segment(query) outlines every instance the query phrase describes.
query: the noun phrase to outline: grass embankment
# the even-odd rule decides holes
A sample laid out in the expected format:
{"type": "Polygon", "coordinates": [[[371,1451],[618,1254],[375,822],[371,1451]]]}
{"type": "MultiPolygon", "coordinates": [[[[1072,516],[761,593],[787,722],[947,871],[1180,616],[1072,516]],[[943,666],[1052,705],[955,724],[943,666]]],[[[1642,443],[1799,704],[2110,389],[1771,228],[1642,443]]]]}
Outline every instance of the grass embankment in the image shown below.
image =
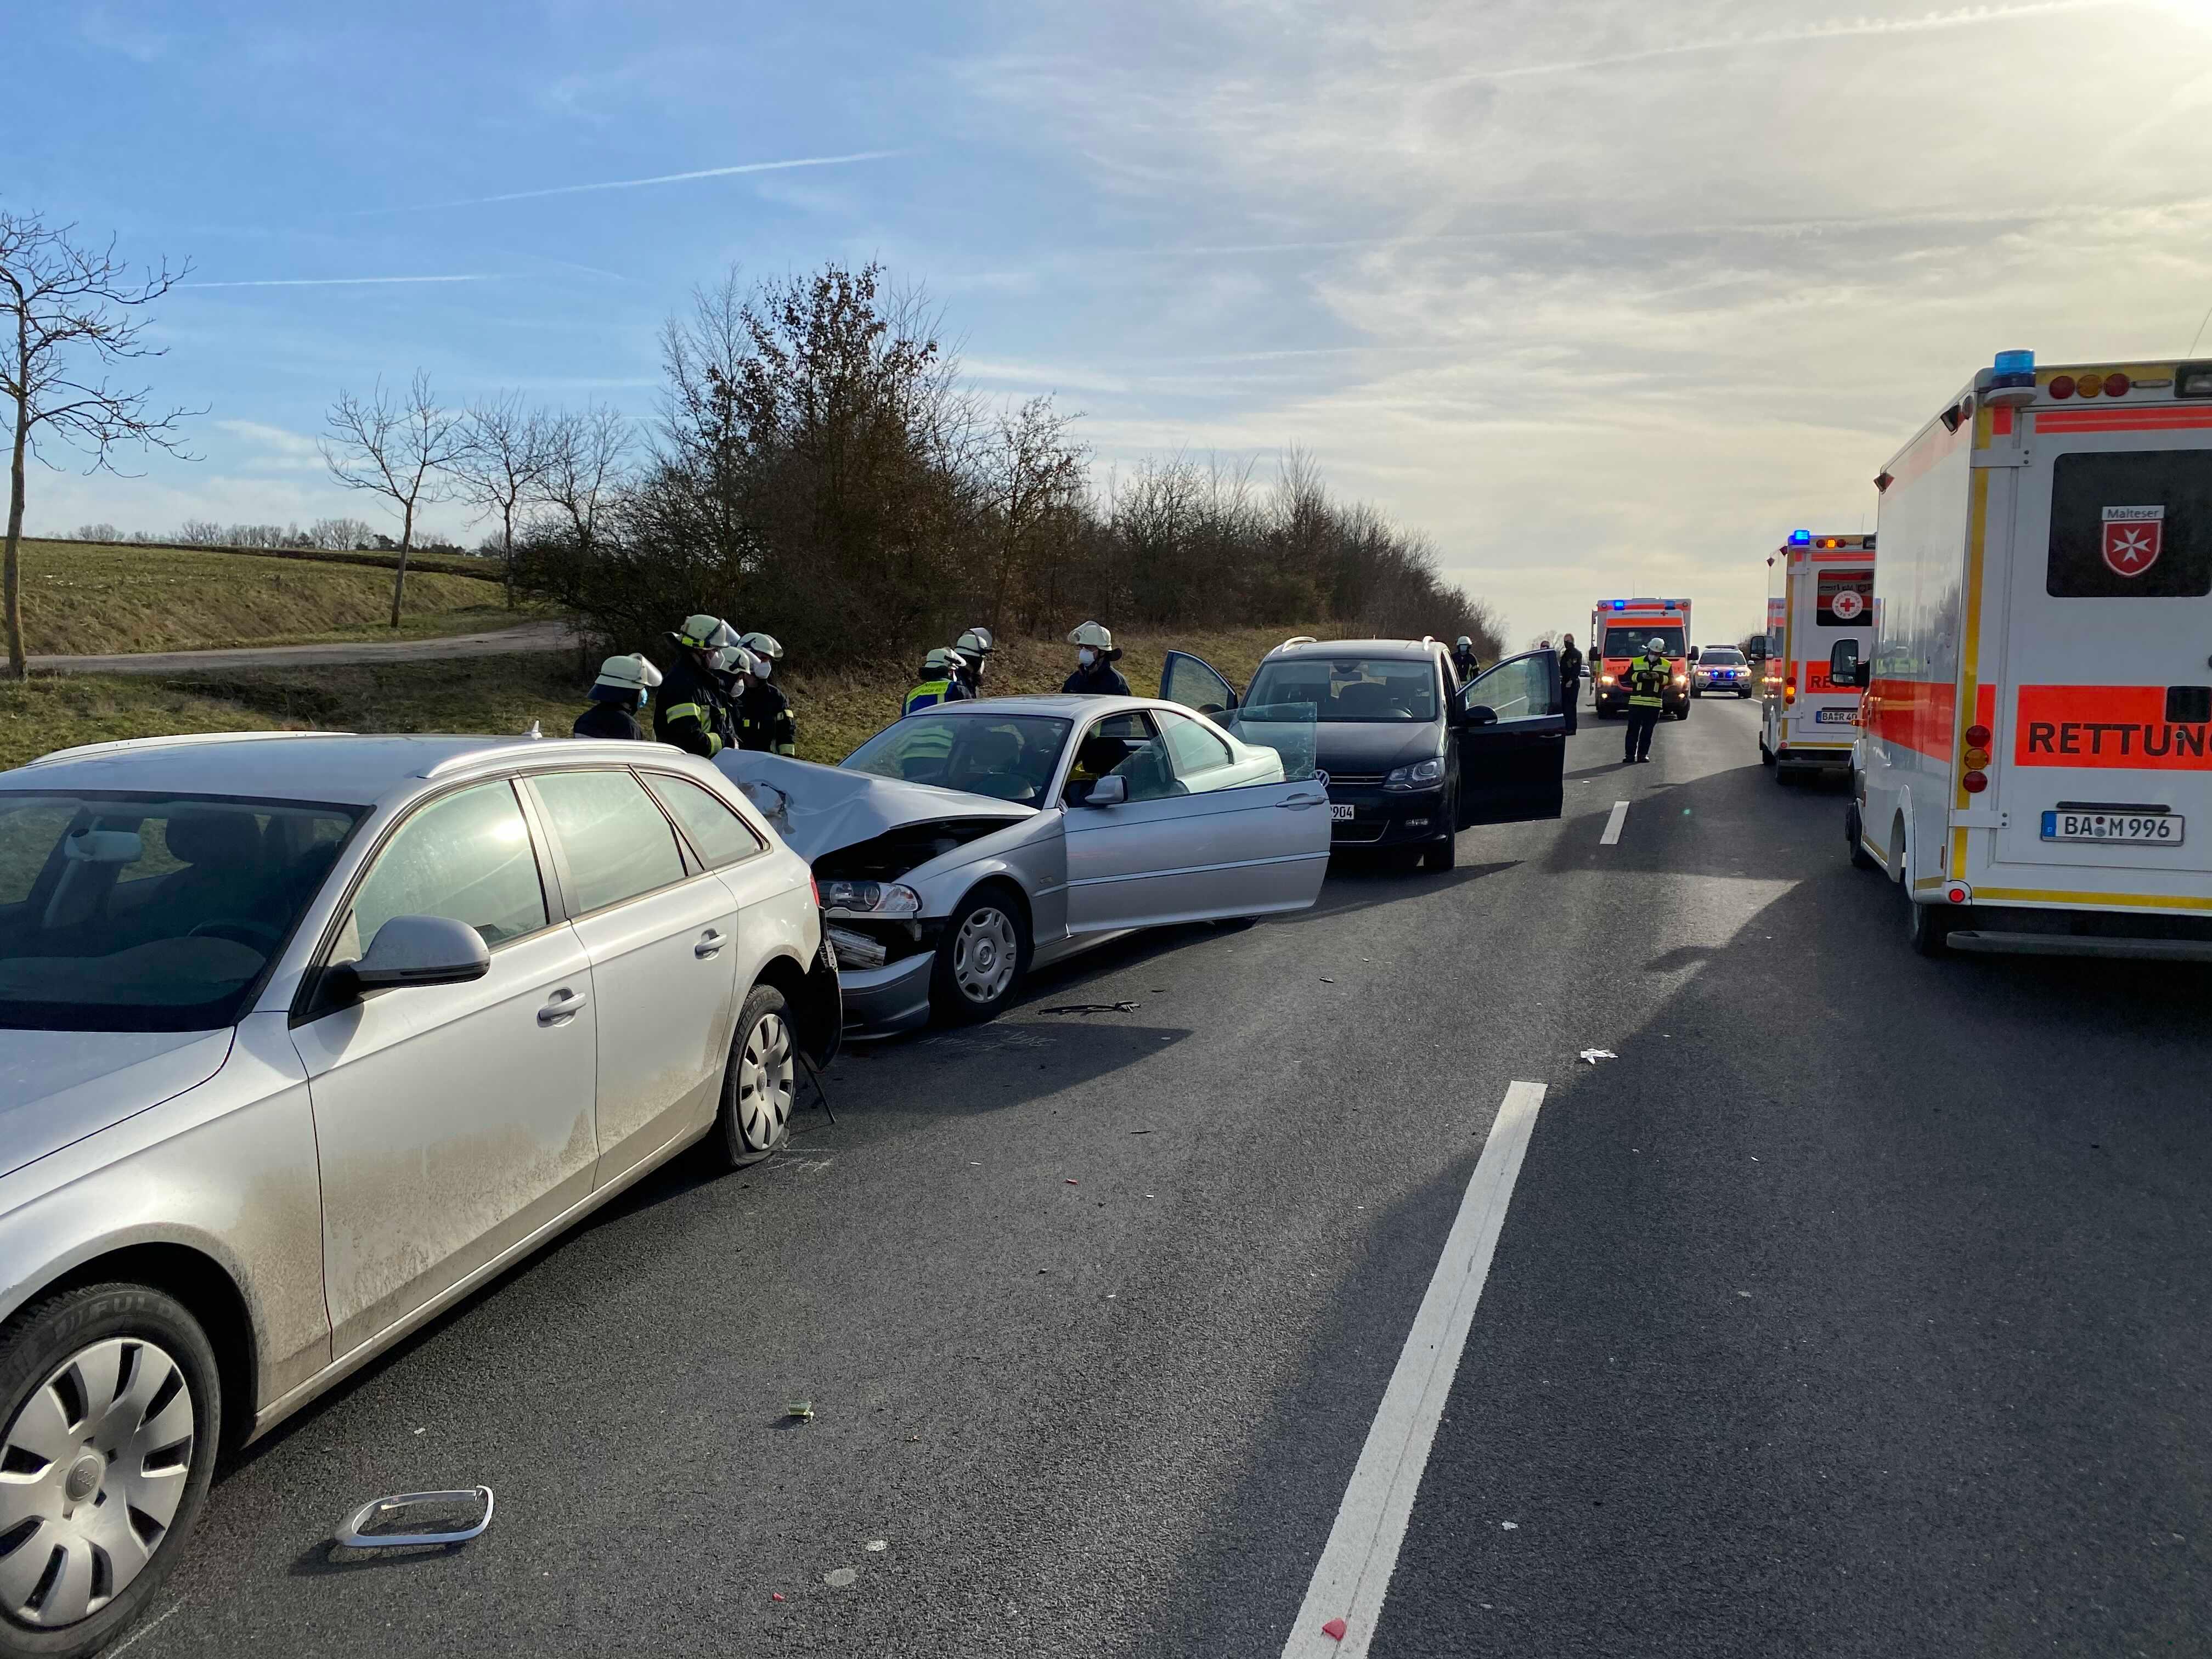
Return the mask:
{"type": "MultiPolygon", "coordinates": [[[[336,666],[169,678],[76,676],[36,678],[25,684],[0,682],[0,769],[60,748],[121,738],[185,732],[278,729],[520,733],[536,720],[549,737],[567,734],[596,667],[563,652],[411,662],[385,666],[336,666]]],[[[833,676],[789,675],[803,758],[835,763],[896,717],[917,665],[833,676]]],[[[1212,634],[1127,637],[1121,667],[1135,693],[1157,693],[1162,660],[1169,649],[1192,651],[1243,686],[1265,653],[1297,629],[1273,628],[1212,634]]],[[[988,690],[1000,695],[1057,690],[1074,664],[1065,643],[1014,641],[995,653],[988,690]]]]}
{"type": "Polygon", "coordinates": [[[26,648],[33,653],[103,654],[273,644],[419,637],[514,625],[542,613],[506,610],[497,586],[476,578],[410,569],[400,629],[388,627],[392,574],[374,566],[128,545],[27,540],[21,547],[26,648]]]}

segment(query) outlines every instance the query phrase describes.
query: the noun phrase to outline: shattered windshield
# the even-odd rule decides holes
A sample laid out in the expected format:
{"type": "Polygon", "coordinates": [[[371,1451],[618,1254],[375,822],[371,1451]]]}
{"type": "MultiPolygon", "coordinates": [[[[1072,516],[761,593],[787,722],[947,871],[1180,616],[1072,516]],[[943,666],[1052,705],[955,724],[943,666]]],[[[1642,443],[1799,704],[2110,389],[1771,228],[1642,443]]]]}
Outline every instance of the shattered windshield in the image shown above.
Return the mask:
{"type": "Polygon", "coordinates": [[[1073,723],[1068,719],[1039,715],[927,713],[902,718],[842,761],[842,768],[893,780],[939,786],[1023,805],[1037,805],[1043,801],[1073,723]]]}

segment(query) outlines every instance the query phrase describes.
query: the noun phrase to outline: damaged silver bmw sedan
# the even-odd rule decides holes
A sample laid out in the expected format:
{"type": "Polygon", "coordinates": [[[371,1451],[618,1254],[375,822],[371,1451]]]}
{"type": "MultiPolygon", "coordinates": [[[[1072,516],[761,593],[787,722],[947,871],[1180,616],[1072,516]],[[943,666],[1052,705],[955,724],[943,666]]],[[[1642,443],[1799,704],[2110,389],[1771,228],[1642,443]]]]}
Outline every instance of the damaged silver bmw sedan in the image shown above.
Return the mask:
{"type": "Polygon", "coordinates": [[[1314,776],[1311,708],[1247,711],[1229,726],[1174,702],[1133,697],[1048,696],[995,698],[934,707],[894,723],[834,768],[758,752],[727,752],[715,760],[813,870],[838,957],[848,1035],[880,1036],[930,1022],[985,1020],[1006,1007],[1028,972],[1135,928],[1305,909],[1316,902],[1326,873],[1332,837],[1326,787],[1314,776]]]}

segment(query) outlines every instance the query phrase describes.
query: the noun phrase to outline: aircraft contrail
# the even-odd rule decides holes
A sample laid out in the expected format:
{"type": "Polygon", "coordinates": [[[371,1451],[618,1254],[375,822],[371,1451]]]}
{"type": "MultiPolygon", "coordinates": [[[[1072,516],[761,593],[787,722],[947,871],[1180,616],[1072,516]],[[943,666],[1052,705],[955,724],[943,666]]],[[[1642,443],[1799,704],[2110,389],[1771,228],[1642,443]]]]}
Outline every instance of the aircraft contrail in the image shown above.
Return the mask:
{"type": "Polygon", "coordinates": [[[747,163],[630,179],[562,185],[399,207],[362,210],[362,215],[416,211],[501,203],[578,193],[629,189],[706,179],[803,168],[842,165],[896,156],[903,153],[898,150],[874,150],[834,155],[747,163]]]}

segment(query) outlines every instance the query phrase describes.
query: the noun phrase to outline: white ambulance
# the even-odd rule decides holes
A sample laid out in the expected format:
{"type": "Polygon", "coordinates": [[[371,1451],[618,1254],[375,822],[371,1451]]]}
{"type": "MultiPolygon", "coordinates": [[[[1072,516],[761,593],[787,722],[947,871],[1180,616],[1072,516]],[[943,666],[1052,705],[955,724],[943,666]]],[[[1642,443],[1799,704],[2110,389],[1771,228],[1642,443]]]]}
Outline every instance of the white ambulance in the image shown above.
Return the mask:
{"type": "Polygon", "coordinates": [[[1866,685],[1866,716],[1845,829],[1854,863],[1878,866],[1902,885],[1914,948],[2212,958],[2212,362],[2110,363],[2041,369],[2023,352],[2001,354],[1882,470],[1872,657],[1860,663],[1839,646],[1831,675],[1866,685]]]}
{"type": "Polygon", "coordinates": [[[1837,646],[1850,641],[1855,661],[1872,655],[1875,535],[1820,535],[1798,529],[1769,559],[1768,631],[1764,642],[1759,754],[1780,784],[1822,772],[1841,777],[1849,773],[1857,737],[1861,691],[1855,684],[1835,684],[1831,677],[1830,661],[1837,646]]]}
{"type": "Polygon", "coordinates": [[[1594,684],[1594,705],[1600,717],[1626,714],[1629,695],[1626,679],[1629,661],[1644,652],[1653,638],[1659,639],[1674,670],[1662,696],[1662,714],[1680,720],[1689,718],[1690,666],[1699,653],[1689,643],[1692,604],[1687,599],[1643,598],[1601,600],[1593,611],[1588,660],[1594,684]]]}

